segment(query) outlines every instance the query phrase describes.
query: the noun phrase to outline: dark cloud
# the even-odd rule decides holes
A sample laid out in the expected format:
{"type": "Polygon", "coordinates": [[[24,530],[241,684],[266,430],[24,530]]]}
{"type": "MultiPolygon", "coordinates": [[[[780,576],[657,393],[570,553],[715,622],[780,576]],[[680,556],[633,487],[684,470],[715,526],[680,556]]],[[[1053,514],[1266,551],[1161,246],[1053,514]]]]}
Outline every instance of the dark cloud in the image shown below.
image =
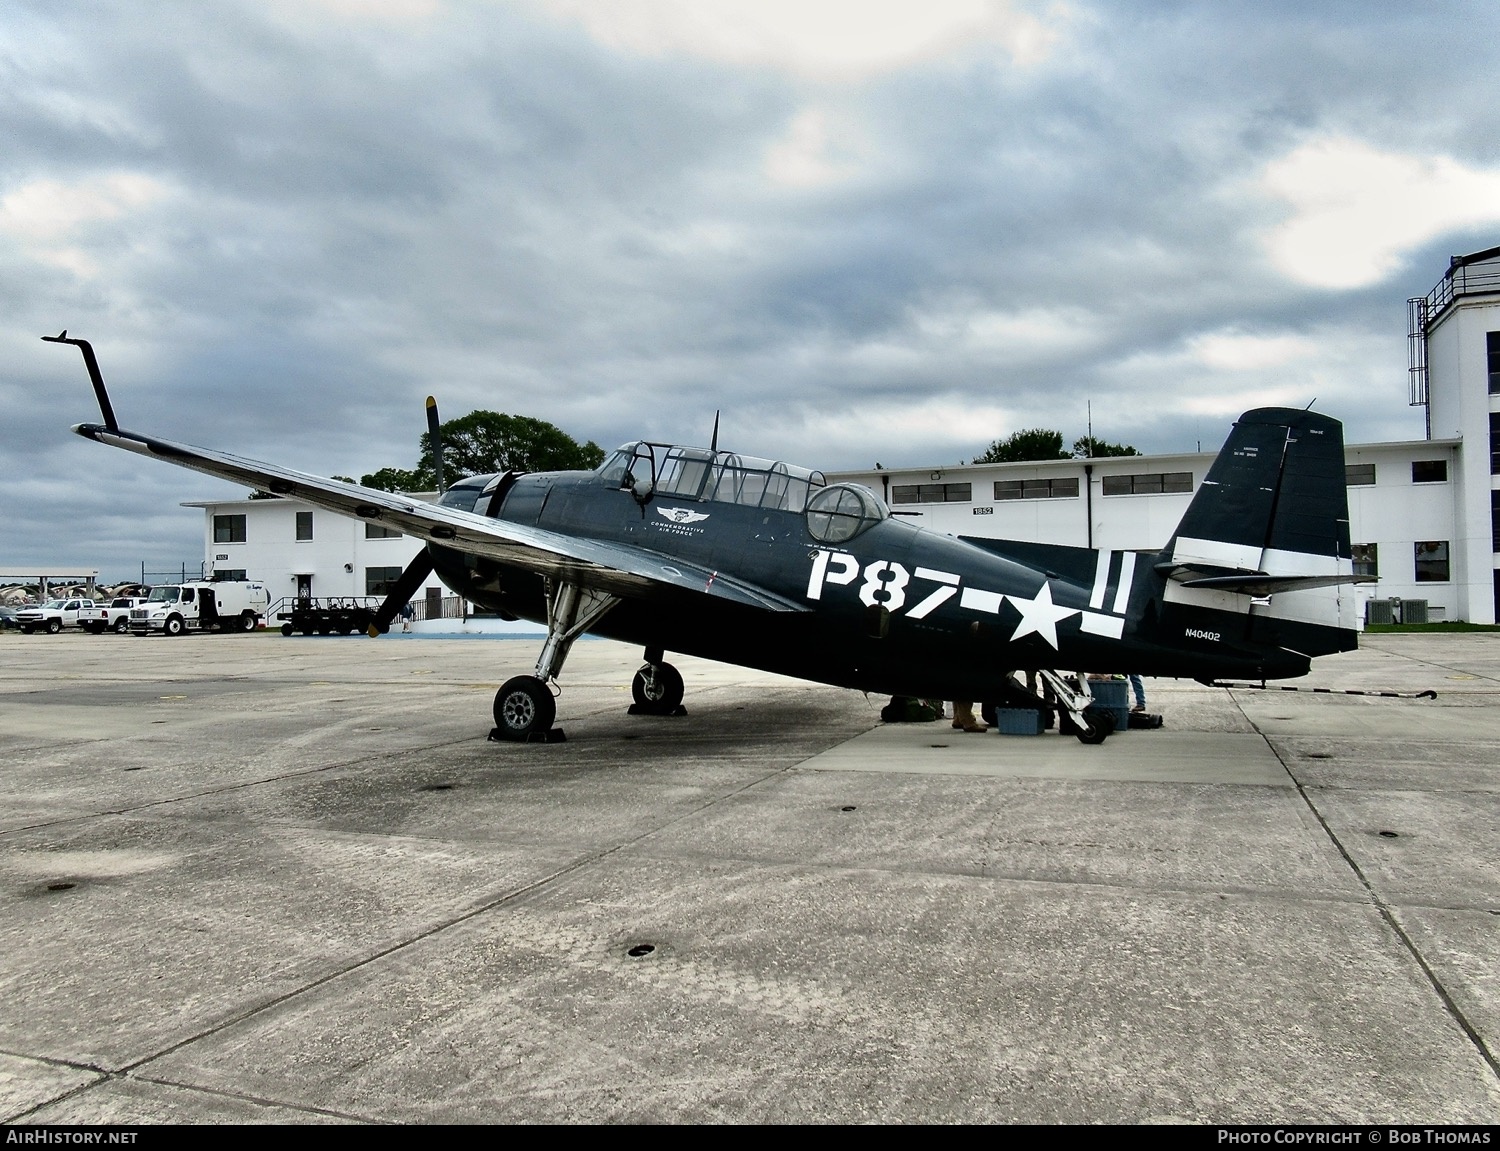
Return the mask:
{"type": "Polygon", "coordinates": [[[484,406],[536,416],[609,446],[631,437],[704,438],[719,407],[736,448],[831,467],[965,459],[1019,426],[1054,426],[1075,437],[1092,409],[1096,434],[1162,451],[1218,442],[1238,406],[1316,396],[1356,440],[1420,436],[1421,418],[1405,406],[1404,298],[1430,289],[1452,253],[1495,243],[1484,222],[1413,242],[1390,275],[1338,289],[1290,276],[1268,255],[1267,238],[1294,210],[1259,184],[1266,165],[1311,139],[1355,139],[1377,150],[1500,168],[1500,113],[1488,95],[1500,16],[1485,4],[1078,4],[1069,9],[1050,57],[1023,66],[984,41],[902,69],[831,78],[679,55],[638,56],[601,45],[538,4],[438,6],[412,22],[355,19],[319,5],[6,5],[0,24],[0,304],[11,321],[0,335],[0,466],[17,492],[0,513],[9,562],[98,563],[109,571],[201,553],[201,516],[175,504],[233,489],[80,442],[65,429],[94,413],[77,355],[35,339],[65,326],[95,341],[126,425],[324,472],[351,474],[414,463],[423,395],[435,391],[446,415],[484,406]]]}

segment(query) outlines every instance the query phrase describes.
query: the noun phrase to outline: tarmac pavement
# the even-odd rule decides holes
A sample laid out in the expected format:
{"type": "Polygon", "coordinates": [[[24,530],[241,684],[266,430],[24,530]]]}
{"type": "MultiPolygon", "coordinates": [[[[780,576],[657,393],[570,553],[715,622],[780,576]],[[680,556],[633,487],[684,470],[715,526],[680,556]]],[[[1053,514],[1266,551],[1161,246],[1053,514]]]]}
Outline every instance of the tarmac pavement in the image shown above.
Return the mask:
{"type": "Polygon", "coordinates": [[[1318,661],[1303,687],[1440,692],[1437,701],[1209,688],[1181,681],[1146,681],[1163,730],[1119,733],[1097,748],[1066,737],[961,734],[945,723],[881,725],[879,699],[683,657],[687,716],[656,719],[625,714],[639,652],[599,640],[576,644],[562,676],[560,745],[487,743],[490,702],[499,681],[534,664],[537,639],[0,636],[0,1120],[23,1123],[424,1122],[884,1122],[1497,1123],[1500,1108],[1500,634],[1368,635],[1361,651],[1318,661]]]}

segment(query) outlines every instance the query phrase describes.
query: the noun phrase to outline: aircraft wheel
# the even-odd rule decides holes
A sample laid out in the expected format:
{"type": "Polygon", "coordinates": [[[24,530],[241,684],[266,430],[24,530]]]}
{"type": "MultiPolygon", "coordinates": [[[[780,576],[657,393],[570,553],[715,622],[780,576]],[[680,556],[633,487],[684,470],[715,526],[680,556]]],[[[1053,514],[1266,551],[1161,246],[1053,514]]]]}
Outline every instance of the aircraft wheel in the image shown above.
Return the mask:
{"type": "Polygon", "coordinates": [[[177,616],[171,616],[165,621],[164,630],[164,634],[168,636],[178,636],[184,633],[184,624],[182,619],[177,616]]]}
{"type": "Polygon", "coordinates": [[[666,663],[657,664],[653,685],[648,685],[644,669],[636,673],[632,683],[632,693],[635,703],[644,708],[669,712],[681,704],[684,696],[684,682],[681,675],[673,665],[666,663]]]}
{"type": "Polygon", "coordinates": [[[1113,713],[1101,712],[1093,715],[1085,714],[1086,726],[1078,730],[1076,734],[1080,742],[1089,745],[1095,745],[1102,744],[1105,740],[1115,729],[1115,723],[1113,713]]]}
{"type": "Polygon", "coordinates": [[[505,682],[496,694],[493,707],[493,715],[496,727],[501,736],[509,740],[524,741],[534,734],[543,734],[551,729],[556,713],[555,699],[544,682],[533,676],[517,676],[505,682]]]}
{"type": "Polygon", "coordinates": [[[128,618],[123,617],[118,620],[114,626],[114,631],[118,634],[126,634],[129,630],[129,623],[128,618]]]}
{"type": "Polygon", "coordinates": [[[58,634],[62,629],[61,620],[53,619],[48,621],[46,627],[49,634],[58,634]]]}

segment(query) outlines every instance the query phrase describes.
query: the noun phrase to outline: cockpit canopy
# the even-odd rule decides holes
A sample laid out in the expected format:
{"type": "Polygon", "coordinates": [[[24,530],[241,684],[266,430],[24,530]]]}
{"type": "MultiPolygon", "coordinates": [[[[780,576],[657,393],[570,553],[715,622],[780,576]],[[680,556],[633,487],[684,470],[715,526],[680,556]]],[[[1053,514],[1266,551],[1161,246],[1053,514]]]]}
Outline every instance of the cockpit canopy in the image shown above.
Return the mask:
{"type": "Polygon", "coordinates": [[[826,483],[822,473],[770,460],[698,448],[661,445],[642,441],[619,448],[599,471],[606,484],[686,500],[707,500],[798,512],[806,508],[810,492],[826,483]]]}
{"type": "Polygon", "coordinates": [[[598,471],[606,486],[632,489],[640,499],[669,496],[680,500],[711,501],[806,513],[810,534],[819,542],[840,543],[848,540],[890,515],[882,501],[862,485],[844,483],[828,486],[823,473],[770,460],[702,449],[641,442],[621,446],[598,471]]]}

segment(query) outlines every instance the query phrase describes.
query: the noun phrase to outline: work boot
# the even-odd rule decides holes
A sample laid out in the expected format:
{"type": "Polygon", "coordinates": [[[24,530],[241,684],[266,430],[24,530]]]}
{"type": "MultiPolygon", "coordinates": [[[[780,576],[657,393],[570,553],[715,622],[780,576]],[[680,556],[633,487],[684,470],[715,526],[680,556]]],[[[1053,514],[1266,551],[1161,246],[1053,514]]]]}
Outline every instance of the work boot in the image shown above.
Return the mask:
{"type": "Polygon", "coordinates": [[[953,728],[972,733],[982,733],[989,731],[988,726],[975,719],[972,709],[972,702],[966,702],[954,701],[954,716],[952,724],[953,728]]]}

